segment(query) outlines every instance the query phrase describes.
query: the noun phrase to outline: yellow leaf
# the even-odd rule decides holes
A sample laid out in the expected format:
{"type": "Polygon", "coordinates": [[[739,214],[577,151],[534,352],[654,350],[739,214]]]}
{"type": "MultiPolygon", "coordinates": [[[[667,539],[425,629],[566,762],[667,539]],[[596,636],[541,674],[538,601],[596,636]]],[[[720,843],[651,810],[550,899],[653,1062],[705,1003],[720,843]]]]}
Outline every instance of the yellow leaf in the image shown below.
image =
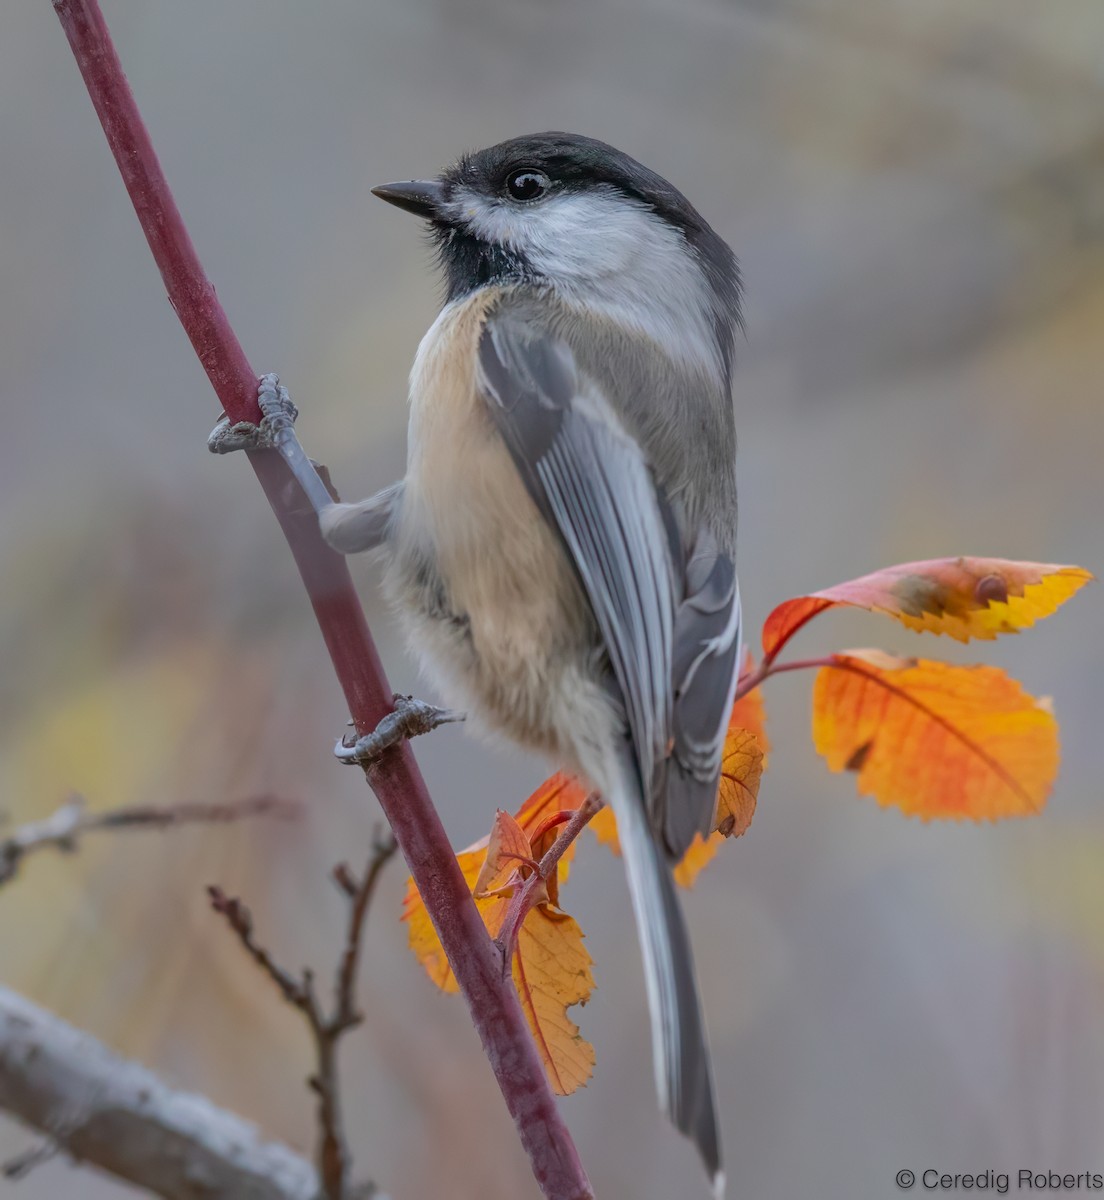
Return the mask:
{"type": "Polygon", "coordinates": [[[567,1007],[587,1001],[593,989],[592,960],[584,945],[582,931],[574,919],[550,906],[539,906],[530,911],[521,929],[513,965],[513,979],[553,1090],[560,1095],[569,1095],[589,1080],[595,1064],[595,1053],[592,1045],[582,1037],[578,1027],[567,1015],[567,1007]]]}
{"type": "Polygon", "coordinates": [[[859,793],[923,818],[992,819],[1033,814],[1043,807],[1057,773],[1059,758],[1058,729],[1048,703],[1034,699],[1002,671],[988,666],[961,667],[930,660],[899,659],[877,651],[852,651],[837,655],[818,673],[813,692],[813,739],[831,770],[857,771],[859,793]]]}
{"type": "Polygon", "coordinates": [[[620,851],[616,823],[611,806],[607,804],[591,819],[588,826],[600,844],[608,846],[614,853],[619,855],[620,851]]]}

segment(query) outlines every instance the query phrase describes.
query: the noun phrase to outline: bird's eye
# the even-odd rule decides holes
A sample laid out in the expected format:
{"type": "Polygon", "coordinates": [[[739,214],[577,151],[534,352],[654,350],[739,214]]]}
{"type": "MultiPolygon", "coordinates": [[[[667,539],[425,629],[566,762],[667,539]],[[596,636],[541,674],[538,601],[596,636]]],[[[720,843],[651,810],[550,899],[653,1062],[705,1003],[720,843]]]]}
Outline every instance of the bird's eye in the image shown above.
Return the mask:
{"type": "Polygon", "coordinates": [[[533,201],[543,196],[550,189],[550,179],[542,172],[530,169],[522,169],[512,173],[507,177],[505,187],[510,198],[519,202],[533,201]]]}

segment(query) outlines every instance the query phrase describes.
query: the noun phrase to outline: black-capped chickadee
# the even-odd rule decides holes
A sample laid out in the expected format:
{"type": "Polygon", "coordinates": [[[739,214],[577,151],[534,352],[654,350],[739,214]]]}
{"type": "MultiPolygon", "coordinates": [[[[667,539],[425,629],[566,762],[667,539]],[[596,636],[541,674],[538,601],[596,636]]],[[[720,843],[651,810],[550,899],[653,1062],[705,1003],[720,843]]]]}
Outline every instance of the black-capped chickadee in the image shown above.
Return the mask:
{"type": "Polygon", "coordinates": [[[714,821],[722,749],[738,674],[741,610],[734,566],[737,510],[730,380],[735,329],[740,324],[740,284],[735,255],[678,190],[626,154],[591,138],[555,132],[513,139],[464,157],[435,180],[394,183],[374,189],[375,195],[427,221],[447,284],[447,303],[419,346],[411,377],[408,464],[404,481],[360,504],[330,504],[319,513],[323,536],[344,554],[387,544],[386,589],[402,617],[411,645],[449,699],[486,725],[586,779],[614,809],[643,956],[659,1103],[677,1127],[694,1141],[719,1193],[723,1180],[713,1081],[691,950],[672,879],[672,865],[714,821]]]}

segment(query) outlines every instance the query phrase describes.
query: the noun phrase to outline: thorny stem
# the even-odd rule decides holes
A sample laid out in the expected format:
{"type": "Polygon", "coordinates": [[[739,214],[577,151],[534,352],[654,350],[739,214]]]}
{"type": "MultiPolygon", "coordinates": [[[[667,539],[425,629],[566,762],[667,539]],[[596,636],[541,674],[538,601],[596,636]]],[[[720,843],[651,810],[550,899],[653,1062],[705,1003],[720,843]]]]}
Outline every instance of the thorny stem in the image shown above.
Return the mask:
{"type": "MultiPolygon", "coordinates": [[[[552,1200],[587,1200],[593,1192],[553,1095],[512,983],[502,978],[500,957],[484,926],[407,742],[403,742],[371,766],[370,783],[392,828],[447,955],[542,1192],[552,1200]]],[[[231,423],[259,421],[257,378],[200,264],[122,70],[97,0],[52,0],[173,305],[231,423]]],[[[321,539],[313,512],[307,512],[280,455],[263,451],[247,455],[291,548],[359,736],[374,728],[391,707],[392,693],[345,564],[321,539]]]]}
{"type": "Polygon", "coordinates": [[[332,876],[349,903],[349,908],[344,946],[335,975],[333,1007],[327,1015],[318,1001],[313,972],[306,968],[297,977],[279,965],[267,950],[255,941],[251,911],[237,898],[229,897],[216,886],[207,888],[213,910],[223,916],[249,955],[280,991],[285,1000],[303,1014],[310,1029],[316,1053],[316,1069],[307,1082],[317,1098],[319,1136],[316,1161],[326,1200],[347,1200],[350,1194],[350,1173],[352,1162],[344,1135],[338,1067],[338,1047],[342,1035],[362,1022],[356,999],[356,979],[366,915],[380,875],[398,847],[393,837],[376,837],[364,874],[358,880],[345,863],[337,865],[332,876]]]}
{"type": "MultiPolygon", "coordinates": [[[[519,933],[526,916],[556,871],[565,852],[603,805],[599,797],[593,793],[588,795],[578,809],[570,813],[562,831],[537,864],[535,869],[514,893],[495,942],[503,957],[503,973],[508,976],[519,933]]],[[[553,827],[564,814],[557,815],[543,824],[541,830],[553,827]]]]}

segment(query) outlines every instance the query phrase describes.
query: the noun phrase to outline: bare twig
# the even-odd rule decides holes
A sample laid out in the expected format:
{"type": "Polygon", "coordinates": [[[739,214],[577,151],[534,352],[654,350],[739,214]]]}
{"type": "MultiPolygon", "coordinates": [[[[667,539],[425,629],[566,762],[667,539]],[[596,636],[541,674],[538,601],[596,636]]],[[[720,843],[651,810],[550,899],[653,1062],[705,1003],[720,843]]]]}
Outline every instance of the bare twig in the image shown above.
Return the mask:
{"type": "MultiPolygon", "coordinates": [[[[394,832],[444,948],[541,1190],[552,1200],[587,1200],[593,1192],[548,1082],[511,981],[502,977],[500,955],[486,931],[407,742],[402,742],[370,767],[369,781],[394,832]]],[[[258,380],[202,268],[150,141],[96,0],[52,0],[173,305],[231,423],[261,420],[257,397],[258,380]]],[[[288,542],[308,594],[359,736],[368,733],[390,711],[392,693],[344,561],[323,543],[313,514],[306,512],[290,472],[278,454],[262,451],[247,454],[288,542]]]]}
{"type": "Polygon", "coordinates": [[[356,1003],[356,978],[365,919],[380,873],[398,848],[393,837],[376,838],[364,874],[358,879],[344,862],[335,868],[332,876],[349,903],[344,946],[335,975],[333,1005],[327,1014],[317,998],[313,972],[305,967],[297,977],[285,969],[255,940],[251,912],[239,899],[228,897],[217,886],[207,888],[213,909],[224,917],[251,958],[278,988],[285,1000],[304,1015],[311,1032],[316,1054],[316,1071],[307,1082],[317,1098],[319,1133],[316,1160],[326,1200],[350,1200],[352,1193],[349,1177],[352,1164],[343,1129],[337,1055],[340,1038],[363,1020],[356,1003]]]}
{"type": "Polygon", "coordinates": [[[393,835],[377,836],[364,874],[359,881],[344,862],[334,868],[333,879],[350,901],[350,909],[347,935],[335,987],[335,1008],[351,1025],[356,1009],[356,978],[359,961],[364,921],[380,875],[397,848],[393,835]]]}
{"type": "Polygon", "coordinates": [[[287,819],[299,815],[300,807],[296,802],[269,795],[261,795],[236,802],[128,806],[95,813],[87,813],[83,796],[73,796],[45,819],[19,826],[0,842],[0,887],[14,878],[27,855],[48,848],[68,854],[76,851],[80,838],[88,833],[124,829],[164,829],[184,824],[232,822],[256,816],[273,816],[287,819]]]}
{"type": "MultiPolygon", "coordinates": [[[[310,1163],[284,1146],[264,1140],[256,1127],[200,1096],[173,1090],[142,1065],[116,1055],[99,1041],[0,986],[0,1107],[40,1132],[75,1160],[87,1162],[167,1200],[201,1200],[219,1195],[237,1200],[318,1200],[319,1178],[310,1163]]],[[[37,1151],[23,1157],[28,1166],[40,1157],[37,1151]]]]}
{"type": "Polygon", "coordinates": [[[495,942],[503,957],[503,973],[509,977],[511,963],[519,932],[527,914],[547,887],[554,874],[563,855],[590,821],[604,805],[597,794],[589,794],[580,807],[571,813],[556,839],[512,897],[495,942]]]}

